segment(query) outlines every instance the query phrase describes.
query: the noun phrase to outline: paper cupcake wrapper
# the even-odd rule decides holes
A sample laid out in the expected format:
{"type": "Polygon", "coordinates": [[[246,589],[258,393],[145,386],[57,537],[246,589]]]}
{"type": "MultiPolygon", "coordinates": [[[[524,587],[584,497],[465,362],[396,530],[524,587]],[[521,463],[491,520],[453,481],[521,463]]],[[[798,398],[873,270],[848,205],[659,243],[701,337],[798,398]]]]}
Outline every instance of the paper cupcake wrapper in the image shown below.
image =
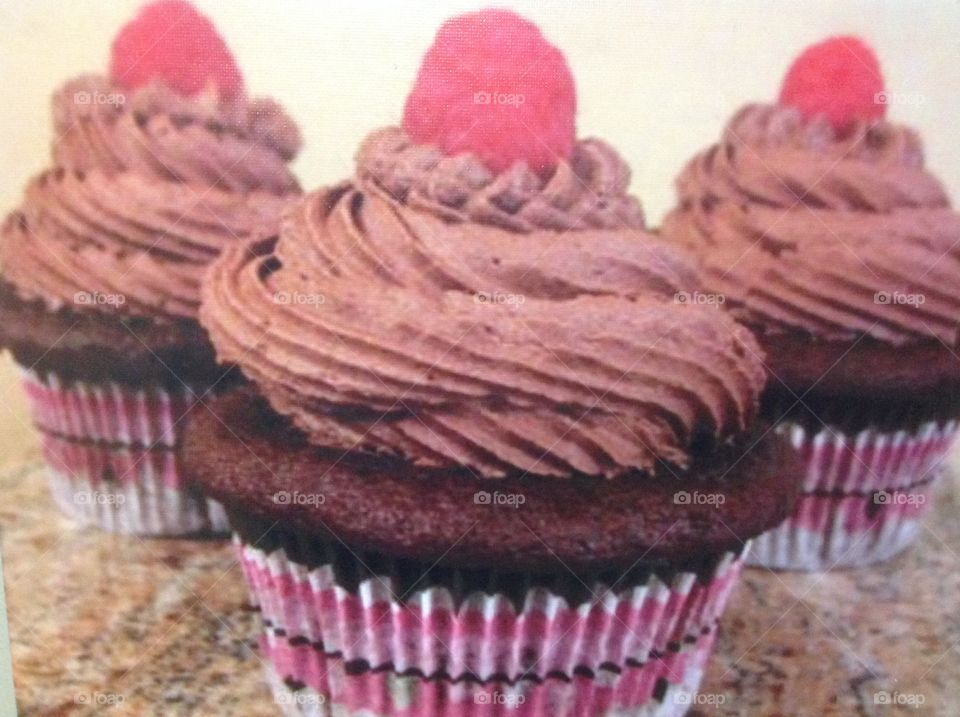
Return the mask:
{"type": "MultiPolygon", "coordinates": [[[[329,548],[339,555],[313,569],[289,559],[282,548],[269,553],[237,539],[240,560],[255,605],[259,606],[265,625],[265,653],[279,679],[306,685],[324,697],[326,708],[362,709],[353,703],[371,689],[372,714],[407,715],[406,711],[386,699],[393,682],[401,681],[407,690],[422,690],[429,704],[418,704],[409,715],[501,714],[473,701],[480,683],[512,689],[511,685],[558,680],[537,692],[540,705],[559,699],[558,710],[528,714],[598,714],[617,705],[636,715],[642,705],[660,710],[664,705],[652,702],[668,684],[683,688],[685,695],[696,689],[714,629],[742,567],[743,552],[720,555],[712,568],[700,574],[679,571],[666,580],[653,574],[626,589],[608,590],[600,584],[593,587],[598,598],[571,605],[566,598],[541,585],[528,587],[519,599],[497,592],[475,591],[463,594],[451,586],[470,581],[453,570],[452,577],[399,597],[394,592],[404,568],[380,557],[378,574],[358,582],[352,590],[337,581],[337,567],[349,559],[344,548],[329,548]],[[358,665],[371,674],[369,686],[353,680],[329,682],[328,677],[358,665]],[[575,711],[584,700],[595,706],[588,711],[575,711]]],[[[353,714],[321,711],[306,714],[353,714]]],[[[662,710],[651,714],[683,714],[662,710]]]]}
{"type": "Polygon", "coordinates": [[[90,481],[79,472],[60,471],[50,459],[49,482],[53,499],[61,511],[79,524],[96,526],[109,532],[149,536],[168,536],[223,533],[230,531],[227,517],[220,503],[203,497],[198,491],[188,488],[172,487],[160,477],[144,470],[132,480],[125,480],[119,483],[108,483],[99,478],[90,481]]]}
{"type": "Polygon", "coordinates": [[[878,490],[907,487],[922,481],[945,457],[957,435],[958,420],[942,422],[929,422],[912,431],[904,430],[889,432],[867,429],[853,435],[847,435],[835,429],[824,429],[812,434],[799,424],[783,423],[777,431],[786,433],[801,456],[805,465],[804,491],[808,493],[840,493],[865,494],[878,490]]]}
{"type": "Polygon", "coordinates": [[[751,564],[772,568],[816,571],[834,568],[862,566],[890,559],[907,548],[922,531],[922,519],[932,505],[935,485],[931,482],[916,491],[905,493],[887,492],[893,501],[900,496],[910,499],[922,498],[926,501],[923,505],[893,504],[878,512],[874,496],[826,496],[806,495],[801,497],[794,515],[778,528],[755,539],[749,558],[751,564]]]}
{"type": "Polygon", "coordinates": [[[792,515],[784,523],[754,540],[746,564],[774,569],[788,569],[812,571],[863,566],[889,559],[908,547],[920,533],[922,519],[933,507],[940,467],[957,434],[958,421],[930,422],[913,431],[886,432],[867,429],[851,437],[829,429],[812,434],[798,424],[784,424],[779,429],[787,434],[803,459],[805,467],[804,490],[792,515]]]}
{"type": "Polygon", "coordinates": [[[183,423],[180,419],[194,407],[197,401],[195,391],[184,386],[180,391],[167,391],[158,387],[140,388],[114,383],[63,382],[56,374],[39,375],[32,371],[24,371],[23,382],[30,402],[34,424],[43,432],[87,442],[126,446],[176,448],[183,423]]]}
{"type": "Polygon", "coordinates": [[[669,646],[697,636],[715,626],[741,569],[740,555],[730,553],[721,557],[710,574],[699,578],[692,572],[679,572],[667,582],[653,574],[640,584],[612,591],[601,585],[591,586],[595,597],[572,607],[562,596],[541,585],[528,588],[520,601],[498,592],[473,592],[462,596],[444,585],[426,586],[398,599],[400,566],[364,580],[353,591],[339,584],[333,566],[351,558],[341,555],[312,570],[289,559],[282,548],[269,554],[258,548],[240,544],[240,562],[266,626],[317,645],[322,651],[376,667],[391,665],[398,673],[412,668],[428,675],[442,673],[457,677],[468,673],[485,679],[502,674],[514,680],[535,668],[537,674],[563,673],[570,676],[578,669],[596,670],[604,666],[646,661],[652,653],[667,653],[669,646]]]}
{"type": "Polygon", "coordinates": [[[99,526],[107,531],[157,536],[228,532],[228,523],[221,505],[207,498],[187,480],[179,451],[181,433],[186,423],[184,416],[198,404],[194,392],[186,388],[176,393],[156,387],[138,388],[112,383],[65,382],[55,375],[24,371],[23,380],[35,425],[41,431],[44,456],[50,470],[50,482],[55,502],[69,516],[82,524],[99,526]]]}
{"type": "Polygon", "coordinates": [[[367,717],[577,717],[614,714],[618,717],[678,717],[687,713],[695,698],[714,643],[715,631],[676,652],[616,671],[607,670],[595,675],[554,676],[533,680],[476,682],[467,680],[456,682],[402,674],[389,670],[351,671],[343,659],[326,655],[309,645],[292,645],[289,641],[268,631],[261,640],[261,648],[267,659],[266,672],[276,705],[287,717],[344,717],[351,714],[367,717]]]}

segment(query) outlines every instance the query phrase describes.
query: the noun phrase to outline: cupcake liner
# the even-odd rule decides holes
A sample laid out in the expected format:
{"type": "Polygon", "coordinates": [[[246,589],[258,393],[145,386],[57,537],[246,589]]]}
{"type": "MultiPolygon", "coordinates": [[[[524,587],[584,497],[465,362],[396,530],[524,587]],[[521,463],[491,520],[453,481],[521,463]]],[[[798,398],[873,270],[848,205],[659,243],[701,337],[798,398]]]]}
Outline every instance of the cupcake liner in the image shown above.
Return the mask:
{"type": "Polygon", "coordinates": [[[856,567],[890,559],[908,547],[920,533],[922,520],[932,504],[934,490],[932,482],[925,485],[922,492],[904,493],[888,493],[888,495],[924,496],[927,501],[923,506],[890,505],[878,513],[874,496],[826,496],[806,495],[801,497],[794,515],[778,528],[755,539],[749,558],[751,562],[775,569],[820,570],[835,567],[856,567]]]}
{"type": "Polygon", "coordinates": [[[183,475],[179,468],[179,459],[175,451],[166,448],[156,449],[134,446],[110,447],[98,444],[66,439],[50,434],[42,434],[43,455],[49,466],[60,473],[77,478],[93,487],[109,490],[114,487],[119,488],[145,480],[154,485],[160,485],[172,489],[184,488],[183,475]]]}
{"type": "Polygon", "coordinates": [[[44,432],[88,442],[132,446],[175,448],[179,444],[180,419],[194,407],[197,399],[194,390],[185,387],[175,393],[156,387],[140,388],[114,383],[93,384],[82,382],[65,383],[55,374],[40,375],[32,371],[25,371],[22,380],[31,405],[34,424],[44,432]]]}
{"type": "Polygon", "coordinates": [[[793,513],[783,524],[755,539],[747,560],[748,565],[771,568],[814,571],[862,566],[889,559],[909,546],[920,532],[922,519],[933,507],[940,467],[956,436],[958,421],[927,422],[913,431],[886,432],[867,429],[849,437],[833,429],[811,433],[799,424],[787,423],[777,429],[787,433],[804,461],[805,469],[803,492],[793,513]]]}
{"type": "Polygon", "coordinates": [[[187,478],[179,454],[180,432],[187,421],[180,419],[198,404],[192,389],[173,392],[156,387],[137,388],[114,383],[94,384],[62,381],[57,375],[24,371],[23,381],[35,423],[42,435],[43,453],[49,468],[49,478],[54,500],[65,514],[84,525],[95,525],[112,532],[159,536],[228,532],[226,513],[217,502],[207,499],[187,478]]]}
{"type": "MultiPolygon", "coordinates": [[[[155,473],[151,468],[139,471],[135,478],[115,482],[105,481],[100,477],[89,479],[82,471],[58,470],[54,458],[47,457],[50,468],[49,483],[54,501],[61,511],[80,524],[97,526],[109,532],[155,536],[167,536],[206,533],[226,533],[229,529],[227,517],[219,503],[203,497],[198,491],[169,485],[162,474],[155,473]]],[[[112,452],[94,447],[84,447],[85,452],[108,454],[112,452]]],[[[44,437],[44,451],[50,456],[54,454],[46,446],[51,442],[49,437],[44,437]]],[[[112,458],[96,459],[105,462],[112,458]]],[[[124,462],[133,462],[125,456],[124,462]]]]}
{"type": "Polygon", "coordinates": [[[604,670],[595,675],[553,676],[542,679],[480,682],[468,680],[454,682],[385,670],[353,671],[343,659],[329,656],[306,643],[295,644],[268,631],[261,640],[261,649],[268,659],[265,670],[276,704],[287,717],[345,717],[352,714],[373,717],[580,717],[611,714],[620,717],[680,717],[696,702],[695,697],[713,646],[715,631],[663,657],[656,657],[642,665],[630,665],[621,670],[604,670]]]}
{"type": "Polygon", "coordinates": [[[782,424],[779,430],[787,433],[793,445],[799,452],[805,464],[804,492],[857,493],[863,494],[878,490],[906,487],[923,480],[924,476],[944,458],[957,435],[958,421],[952,420],[945,422],[929,422],[912,431],[886,432],[868,429],[851,436],[834,429],[824,429],[812,434],[799,424],[790,423],[782,424]]]}
{"type": "Polygon", "coordinates": [[[642,584],[610,592],[602,585],[592,586],[596,598],[573,607],[561,596],[540,585],[527,589],[520,605],[502,593],[473,592],[462,596],[444,586],[429,586],[397,599],[392,572],[363,580],[355,591],[339,585],[332,564],[310,569],[289,559],[282,548],[270,554],[249,545],[240,545],[240,560],[265,624],[293,638],[303,638],[329,653],[342,654],[347,661],[362,660],[373,666],[391,665],[399,672],[414,668],[426,674],[474,675],[483,679],[502,674],[516,679],[534,667],[540,675],[558,672],[569,675],[579,668],[595,670],[603,666],[646,661],[651,653],[665,652],[669,645],[697,635],[716,624],[741,568],[738,555],[726,554],[705,581],[690,572],[677,573],[668,583],[653,574],[642,584]]]}
{"type": "MultiPolygon", "coordinates": [[[[683,714],[662,703],[664,689],[670,685],[687,695],[695,691],[718,619],[741,570],[743,551],[722,555],[703,573],[677,572],[667,579],[651,574],[631,586],[610,590],[599,582],[592,587],[597,598],[571,605],[564,596],[543,585],[527,584],[519,595],[456,588],[472,581],[456,570],[441,584],[428,584],[398,598],[394,589],[403,582],[403,566],[380,556],[376,573],[356,582],[341,580],[343,562],[350,559],[343,548],[329,546],[330,559],[312,568],[290,559],[282,547],[269,553],[237,538],[240,562],[266,627],[264,650],[278,679],[313,689],[324,701],[310,705],[320,711],[301,712],[302,704],[295,701],[289,714],[353,714],[350,710],[369,709],[371,714],[421,715],[500,714],[498,704],[482,704],[477,696],[500,685],[504,691],[530,682],[534,703],[555,705],[550,711],[529,714],[582,715],[621,708],[616,714],[683,714]],[[357,665],[371,675],[358,681],[349,673],[357,665]],[[396,683],[409,693],[400,699],[396,683]],[[398,707],[414,698],[415,707],[398,707]]],[[[353,558],[361,566],[369,561],[353,558]]]]}

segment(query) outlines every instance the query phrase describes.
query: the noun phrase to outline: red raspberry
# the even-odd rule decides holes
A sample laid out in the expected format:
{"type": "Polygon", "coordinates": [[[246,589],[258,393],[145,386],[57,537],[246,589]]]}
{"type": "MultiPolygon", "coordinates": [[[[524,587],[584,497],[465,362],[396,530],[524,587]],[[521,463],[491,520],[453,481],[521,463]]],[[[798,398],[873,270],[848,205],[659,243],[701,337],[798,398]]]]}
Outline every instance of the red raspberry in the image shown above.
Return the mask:
{"type": "Polygon", "coordinates": [[[855,36],[837,36],[808,47],[795,61],[786,75],[779,99],[780,103],[797,108],[807,117],[824,113],[840,133],[847,131],[856,120],[880,119],[885,115],[884,82],[876,55],[871,47],[855,36]]]}
{"type": "Polygon", "coordinates": [[[233,98],[243,93],[244,82],[236,63],[226,44],[210,20],[185,0],[158,0],[141,8],[137,17],[123,27],[114,40],[110,64],[110,76],[114,83],[131,90],[147,84],[154,79],[160,79],[170,88],[187,97],[193,96],[212,85],[223,98],[233,98]]]}
{"type": "Polygon", "coordinates": [[[563,54],[545,39],[536,25],[509,10],[485,10],[454,17],[441,27],[420,68],[417,80],[406,102],[403,127],[415,142],[436,144],[446,155],[473,153],[492,171],[501,172],[521,160],[542,176],[549,175],[559,162],[570,157],[575,143],[576,88],[563,54]]]}

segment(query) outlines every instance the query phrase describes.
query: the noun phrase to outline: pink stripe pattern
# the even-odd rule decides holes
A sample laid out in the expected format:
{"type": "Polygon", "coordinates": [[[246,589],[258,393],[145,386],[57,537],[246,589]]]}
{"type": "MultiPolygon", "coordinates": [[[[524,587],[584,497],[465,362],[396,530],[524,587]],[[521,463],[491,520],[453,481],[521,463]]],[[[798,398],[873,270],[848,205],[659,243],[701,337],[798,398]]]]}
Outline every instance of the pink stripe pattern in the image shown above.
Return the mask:
{"type": "Polygon", "coordinates": [[[137,446],[128,446],[108,448],[100,444],[64,439],[52,434],[42,434],[43,454],[48,464],[60,473],[77,476],[92,485],[108,490],[117,483],[124,484],[133,483],[145,475],[154,483],[174,489],[184,488],[184,478],[176,452],[168,449],[149,449],[137,446]]]}
{"type": "Polygon", "coordinates": [[[35,425],[41,433],[43,454],[50,471],[50,483],[55,503],[72,519],[84,525],[95,525],[112,532],[148,535],[177,535],[228,532],[225,512],[216,502],[205,498],[188,480],[178,451],[187,413],[198,405],[194,393],[186,388],[176,393],[157,388],[137,388],[114,383],[65,382],[55,375],[24,371],[23,381],[35,425]]]}
{"type": "Polygon", "coordinates": [[[804,491],[792,516],[781,525],[754,540],[746,564],[776,569],[819,571],[835,568],[857,567],[887,560],[906,549],[922,531],[922,519],[933,508],[937,481],[942,472],[940,465],[954,442],[958,428],[958,421],[928,422],[914,431],[883,432],[868,429],[850,437],[829,429],[811,433],[798,424],[785,424],[780,429],[786,432],[803,459],[806,467],[804,491]]]}
{"type": "Polygon", "coordinates": [[[90,442],[132,446],[173,448],[177,446],[181,420],[197,402],[193,391],[185,387],[181,391],[172,393],[158,388],[135,388],[115,383],[93,384],[81,382],[65,383],[53,374],[40,376],[34,372],[26,371],[23,382],[32,409],[34,424],[43,432],[90,442]]]}
{"type": "Polygon", "coordinates": [[[646,663],[596,675],[552,676],[541,680],[499,681],[481,683],[466,680],[454,683],[386,670],[350,673],[341,658],[330,657],[306,644],[295,645],[268,632],[261,640],[261,648],[269,663],[267,670],[275,701],[283,713],[292,717],[329,717],[345,715],[372,717],[591,717],[595,715],[615,715],[619,717],[678,717],[689,711],[713,647],[714,633],[701,637],[698,641],[666,656],[653,658],[646,663]],[[290,688],[291,681],[299,685],[297,691],[290,688]]]}
{"type": "MultiPolygon", "coordinates": [[[[454,693],[465,690],[471,701],[478,693],[463,686],[478,681],[507,689],[518,680],[535,686],[537,679],[550,682],[533,702],[564,700],[568,710],[581,709],[585,699],[599,711],[604,704],[630,708],[649,702],[658,680],[694,693],[700,678],[689,670],[700,670],[712,643],[712,635],[741,570],[743,552],[723,555],[710,575],[680,572],[667,582],[654,575],[641,584],[613,591],[595,585],[596,599],[574,606],[545,587],[531,587],[517,604],[504,595],[477,592],[458,596],[444,586],[430,586],[398,598],[390,570],[361,582],[352,590],[338,584],[331,564],[309,568],[288,558],[282,549],[269,553],[236,539],[239,557],[255,605],[259,606],[265,623],[264,650],[277,677],[310,686],[330,704],[386,715],[500,715],[492,704],[478,711],[478,703],[455,704],[454,693]],[[360,708],[344,689],[357,689],[360,697],[374,687],[350,677],[333,685],[325,680],[329,670],[342,669],[343,664],[366,664],[370,682],[389,681],[389,675],[418,674],[421,690],[438,692],[431,703],[408,712],[383,702],[360,708]]],[[[528,714],[599,714],[595,711],[549,711],[528,714]]]]}

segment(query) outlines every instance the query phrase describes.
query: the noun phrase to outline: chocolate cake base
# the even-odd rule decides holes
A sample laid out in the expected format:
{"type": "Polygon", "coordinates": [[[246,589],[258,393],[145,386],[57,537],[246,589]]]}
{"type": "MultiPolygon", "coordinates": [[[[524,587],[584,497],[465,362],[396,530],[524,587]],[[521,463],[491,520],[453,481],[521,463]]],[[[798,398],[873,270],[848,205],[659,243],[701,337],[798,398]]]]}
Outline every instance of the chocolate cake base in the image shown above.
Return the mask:
{"type": "Polygon", "coordinates": [[[836,407],[861,406],[854,414],[884,417],[907,404],[911,414],[920,422],[946,416],[960,416],[960,349],[953,349],[934,339],[898,347],[867,337],[847,342],[828,342],[797,334],[764,335],[762,331],[754,331],[766,354],[765,362],[771,374],[767,392],[776,402],[802,396],[805,403],[840,420],[836,407]]]}
{"type": "Polygon", "coordinates": [[[263,534],[247,538],[255,544],[268,539],[274,527],[319,541],[341,541],[353,549],[443,566],[525,572],[595,571],[599,568],[685,564],[741,547],[746,540],[781,522],[791,511],[800,485],[799,464],[787,442],[764,429],[750,441],[702,456],[686,471],[665,465],[654,475],[633,475],[611,480],[582,475],[563,479],[531,475],[488,481],[464,471],[427,471],[401,461],[337,452],[317,447],[249,387],[222,395],[193,417],[184,448],[188,467],[210,495],[222,501],[240,524],[263,534]]]}
{"type": "Polygon", "coordinates": [[[0,346],[8,348],[18,363],[41,374],[53,373],[64,381],[109,382],[136,385],[150,384],[165,387],[179,387],[183,385],[228,385],[236,379],[237,371],[218,366],[213,349],[205,330],[193,319],[162,320],[139,317],[128,317],[103,311],[62,309],[52,312],[40,301],[27,301],[19,297],[8,283],[0,281],[0,346]]]}

